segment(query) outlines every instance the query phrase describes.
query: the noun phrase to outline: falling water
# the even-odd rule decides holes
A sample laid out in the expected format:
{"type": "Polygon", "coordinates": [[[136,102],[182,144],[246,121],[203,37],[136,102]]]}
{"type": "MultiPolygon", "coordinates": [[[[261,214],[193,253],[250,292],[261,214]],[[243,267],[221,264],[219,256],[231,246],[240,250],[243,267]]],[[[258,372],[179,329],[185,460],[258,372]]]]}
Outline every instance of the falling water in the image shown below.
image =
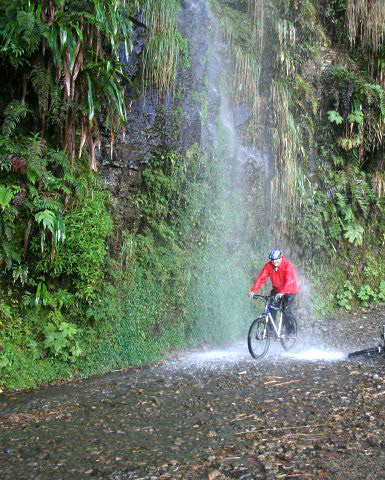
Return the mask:
{"type": "Polygon", "coordinates": [[[253,314],[247,299],[247,294],[250,288],[250,268],[254,247],[249,240],[255,229],[255,219],[250,223],[250,213],[247,204],[247,168],[251,164],[259,163],[263,172],[265,157],[254,148],[242,144],[240,137],[239,123],[245,123],[250,115],[246,106],[241,108],[233,102],[231,92],[231,61],[229,45],[220,32],[217,20],[209,8],[209,2],[202,0],[182,1],[183,9],[179,25],[185,35],[188,27],[191,56],[199,55],[199,61],[192,64],[192,76],[201,74],[205,68],[204,89],[195,93],[195,97],[206,102],[206,114],[201,116],[201,142],[203,157],[211,173],[211,190],[208,195],[206,205],[206,228],[210,234],[201,256],[202,269],[199,273],[199,281],[195,292],[199,302],[195,330],[199,330],[198,337],[206,339],[210,343],[223,343],[240,335],[244,337],[253,314]],[[203,35],[206,40],[206,45],[201,44],[203,35]]]}
{"type": "MultiPolygon", "coordinates": [[[[257,146],[242,143],[240,126],[248,121],[248,106],[234,103],[231,90],[233,70],[229,43],[222,35],[216,18],[210,10],[208,0],[183,0],[179,26],[188,39],[191,55],[199,58],[199,62],[192,62],[192,88],[196,88],[195,96],[205,105],[205,115],[201,114],[201,144],[204,162],[208,165],[212,174],[212,187],[206,202],[206,227],[210,233],[201,256],[201,268],[194,294],[199,304],[193,324],[198,338],[203,339],[209,344],[222,344],[242,338],[243,342],[229,350],[203,353],[199,360],[220,358],[239,359],[248,354],[246,340],[247,330],[255,314],[255,308],[261,309],[262,305],[251,305],[247,298],[252,276],[265,262],[265,255],[272,243],[268,219],[270,206],[263,198],[269,197],[268,188],[272,173],[267,154],[262,152],[257,146]],[[259,192],[248,192],[248,178],[250,166],[259,172],[259,192]],[[204,91],[200,90],[199,82],[205,84],[204,91]],[[250,205],[259,205],[250,212],[250,205]]],[[[303,318],[308,323],[310,290],[306,277],[299,272],[301,294],[299,298],[299,308],[303,318]]],[[[338,352],[308,350],[298,354],[300,359],[338,359],[338,352]]],[[[311,350],[316,341],[307,344],[311,350]]],[[[193,358],[198,362],[198,356],[193,358]]]]}

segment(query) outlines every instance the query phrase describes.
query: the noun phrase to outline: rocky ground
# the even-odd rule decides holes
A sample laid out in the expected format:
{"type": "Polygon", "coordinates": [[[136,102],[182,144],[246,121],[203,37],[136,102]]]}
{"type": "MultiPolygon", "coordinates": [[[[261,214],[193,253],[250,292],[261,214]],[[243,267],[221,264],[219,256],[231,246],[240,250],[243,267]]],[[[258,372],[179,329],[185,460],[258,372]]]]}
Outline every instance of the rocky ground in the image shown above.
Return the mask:
{"type": "Polygon", "coordinates": [[[11,479],[186,479],[381,479],[385,478],[385,359],[381,358],[347,361],[346,354],[351,350],[378,343],[380,327],[385,321],[385,307],[306,327],[307,336],[303,327],[298,349],[288,357],[277,345],[264,361],[254,362],[248,354],[245,341],[226,350],[189,353],[150,368],[124,370],[102,377],[42,388],[33,392],[7,392],[0,395],[0,479],[11,479]]]}

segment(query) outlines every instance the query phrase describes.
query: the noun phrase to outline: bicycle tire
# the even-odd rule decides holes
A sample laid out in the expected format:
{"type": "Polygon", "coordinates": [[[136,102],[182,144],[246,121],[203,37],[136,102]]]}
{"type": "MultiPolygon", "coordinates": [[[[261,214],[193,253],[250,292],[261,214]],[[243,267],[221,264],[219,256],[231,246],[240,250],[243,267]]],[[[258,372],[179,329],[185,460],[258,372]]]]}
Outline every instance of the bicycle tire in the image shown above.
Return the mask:
{"type": "Polygon", "coordinates": [[[259,359],[263,358],[266,354],[269,348],[270,342],[270,334],[265,315],[262,315],[253,321],[249,329],[248,336],[248,348],[251,356],[255,359],[259,359]]]}
{"type": "Polygon", "coordinates": [[[371,347],[369,348],[352,352],[348,354],[348,358],[355,358],[361,356],[371,356],[376,354],[379,355],[384,355],[383,349],[380,347],[371,347]]]}
{"type": "Polygon", "coordinates": [[[296,344],[297,340],[298,328],[297,323],[295,319],[292,319],[293,325],[293,332],[287,335],[284,334],[280,336],[280,341],[283,348],[287,351],[293,349],[296,344]]]}

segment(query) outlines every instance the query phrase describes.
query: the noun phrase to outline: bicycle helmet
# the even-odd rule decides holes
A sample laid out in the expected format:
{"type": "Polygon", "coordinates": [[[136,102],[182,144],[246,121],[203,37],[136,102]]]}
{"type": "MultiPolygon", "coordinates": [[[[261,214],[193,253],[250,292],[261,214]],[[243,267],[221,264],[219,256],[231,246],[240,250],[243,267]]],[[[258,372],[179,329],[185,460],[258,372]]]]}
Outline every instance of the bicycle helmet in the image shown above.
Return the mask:
{"type": "Polygon", "coordinates": [[[269,253],[269,254],[268,258],[271,260],[275,260],[279,259],[283,256],[283,252],[279,249],[275,248],[272,248],[269,253]]]}

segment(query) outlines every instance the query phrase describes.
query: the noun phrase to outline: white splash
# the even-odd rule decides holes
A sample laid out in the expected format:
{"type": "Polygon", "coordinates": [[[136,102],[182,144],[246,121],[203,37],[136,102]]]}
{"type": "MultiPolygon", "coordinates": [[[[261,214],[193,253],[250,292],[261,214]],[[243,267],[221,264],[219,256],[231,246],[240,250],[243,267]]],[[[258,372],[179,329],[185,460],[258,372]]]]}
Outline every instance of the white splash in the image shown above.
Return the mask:
{"type": "Polygon", "coordinates": [[[292,353],[288,352],[286,355],[290,358],[299,360],[316,361],[334,361],[343,360],[347,357],[343,352],[332,350],[312,348],[307,350],[292,353]]]}
{"type": "Polygon", "coordinates": [[[247,349],[247,344],[244,342],[238,342],[226,348],[201,351],[194,352],[189,354],[185,359],[188,363],[200,365],[214,363],[218,362],[225,363],[236,363],[251,358],[247,349]]]}

